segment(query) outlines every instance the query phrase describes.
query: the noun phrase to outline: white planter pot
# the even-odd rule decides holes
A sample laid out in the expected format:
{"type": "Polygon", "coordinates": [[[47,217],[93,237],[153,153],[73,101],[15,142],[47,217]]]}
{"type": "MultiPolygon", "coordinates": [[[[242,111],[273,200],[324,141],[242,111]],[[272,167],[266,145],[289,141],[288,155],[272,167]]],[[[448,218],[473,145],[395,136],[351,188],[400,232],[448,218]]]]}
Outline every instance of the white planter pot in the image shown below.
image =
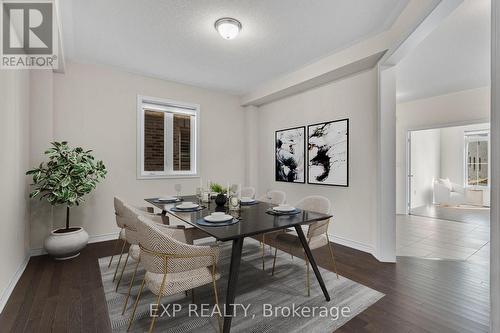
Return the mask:
{"type": "Polygon", "coordinates": [[[64,260],[73,258],[78,256],[83,248],[87,245],[89,237],[86,231],[81,227],[77,227],[76,230],[68,232],[57,232],[65,229],[57,229],[51,232],[51,234],[45,239],[44,246],[47,252],[53,257],[57,260],[64,260]]]}

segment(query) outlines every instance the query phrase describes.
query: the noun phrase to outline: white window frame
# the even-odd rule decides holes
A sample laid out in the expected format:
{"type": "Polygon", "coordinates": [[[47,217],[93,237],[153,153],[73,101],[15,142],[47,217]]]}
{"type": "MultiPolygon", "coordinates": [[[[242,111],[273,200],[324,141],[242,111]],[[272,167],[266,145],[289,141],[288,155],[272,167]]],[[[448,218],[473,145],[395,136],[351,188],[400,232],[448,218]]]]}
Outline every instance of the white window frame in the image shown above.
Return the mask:
{"type": "Polygon", "coordinates": [[[486,189],[490,188],[491,180],[491,153],[490,148],[491,150],[491,145],[490,130],[475,130],[471,131],[465,131],[464,134],[464,175],[463,173],[464,179],[464,188],[475,189],[486,189]],[[467,160],[468,152],[468,143],[471,141],[478,141],[473,137],[475,136],[479,137],[485,134],[487,134],[483,141],[487,141],[488,143],[488,186],[480,185],[469,185],[468,182],[468,158],[467,160]]]}
{"type": "Polygon", "coordinates": [[[172,100],[140,95],[137,95],[137,179],[144,179],[179,178],[192,178],[199,177],[200,163],[199,164],[200,130],[200,105],[172,100]],[[165,135],[164,171],[144,171],[144,117],[145,105],[147,110],[151,110],[165,112],[165,133],[173,133],[172,122],[168,119],[173,119],[173,113],[194,115],[191,118],[191,165],[192,169],[189,171],[173,171],[173,155],[165,153],[168,151],[173,152],[173,137],[169,135],[165,135]]]}

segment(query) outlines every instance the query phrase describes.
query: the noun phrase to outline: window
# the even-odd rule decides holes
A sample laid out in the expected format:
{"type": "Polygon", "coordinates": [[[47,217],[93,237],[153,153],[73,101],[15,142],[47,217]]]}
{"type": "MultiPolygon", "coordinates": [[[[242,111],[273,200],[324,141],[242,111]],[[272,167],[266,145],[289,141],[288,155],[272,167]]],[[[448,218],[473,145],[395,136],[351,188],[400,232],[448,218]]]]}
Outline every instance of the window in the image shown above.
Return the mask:
{"type": "Polygon", "coordinates": [[[465,132],[465,155],[466,159],[465,164],[465,182],[466,186],[479,187],[489,187],[489,131],[474,131],[474,132],[465,132]]]}
{"type": "Polygon", "coordinates": [[[197,175],[198,131],[197,123],[199,115],[199,106],[178,102],[142,96],[138,96],[138,178],[188,177],[197,175]]]}

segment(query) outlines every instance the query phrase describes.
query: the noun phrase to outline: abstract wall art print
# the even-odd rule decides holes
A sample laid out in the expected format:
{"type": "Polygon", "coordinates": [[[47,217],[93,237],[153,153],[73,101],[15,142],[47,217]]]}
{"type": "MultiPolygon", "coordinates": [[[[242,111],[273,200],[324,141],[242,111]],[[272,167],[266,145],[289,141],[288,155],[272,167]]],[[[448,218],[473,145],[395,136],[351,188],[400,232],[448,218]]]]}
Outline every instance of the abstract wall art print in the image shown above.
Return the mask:
{"type": "Polygon", "coordinates": [[[298,183],[305,183],[305,126],[275,131],[275,181],[298,183]]]}
{"type": "Polygon", "coordinates": [[[333,121],[310,125],[308,127],[308,184],[315,184],[348,187],[349,151],[349,118],[333,121]]]}

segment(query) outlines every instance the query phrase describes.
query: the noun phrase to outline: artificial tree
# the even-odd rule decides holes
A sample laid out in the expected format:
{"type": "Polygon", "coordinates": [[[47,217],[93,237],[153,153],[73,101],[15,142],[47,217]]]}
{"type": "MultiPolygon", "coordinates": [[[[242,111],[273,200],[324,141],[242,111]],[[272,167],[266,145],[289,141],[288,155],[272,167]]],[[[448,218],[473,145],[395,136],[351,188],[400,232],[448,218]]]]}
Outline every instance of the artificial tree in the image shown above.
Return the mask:
{"type": "Polygon", "coordinates": [[[83,202],[83,197],[94,189],[100,180],[104,179],[107,173],[106,167],[101,160],[97,161],[91,154],[92,150],[85,150],[81,147],[71,148],[65,140],[61,142],[52,142],[50,147],[44,154],[48,156],[49,161],[45,163],[41,163],[38,168],[27,171],[26,175],[31,175],[33,180],[33,190],[30,194],[31,199],[40,196],[40,200],[45,199],[52,205],[66,205],[66,227],[55,232],[62,233],[74,231],[79,228],[69,228],[70,206],[78,205],[83,202]]]}

